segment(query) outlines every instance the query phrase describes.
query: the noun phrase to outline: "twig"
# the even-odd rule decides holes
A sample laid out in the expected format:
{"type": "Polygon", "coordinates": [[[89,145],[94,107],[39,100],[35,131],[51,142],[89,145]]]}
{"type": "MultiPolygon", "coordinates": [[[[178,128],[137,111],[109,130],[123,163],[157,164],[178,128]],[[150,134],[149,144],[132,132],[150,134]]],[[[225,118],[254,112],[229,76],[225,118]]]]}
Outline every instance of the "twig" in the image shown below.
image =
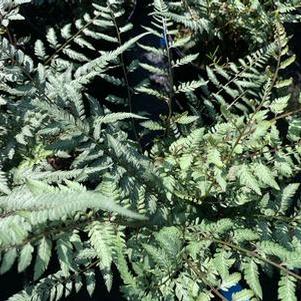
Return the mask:
{"type": "Polygon", "coordinates": [[[193,262],[192,262],[188,259],[184,260],[186,261],[188,265],[195,274],[202,279],[203,282],[209,287],[212,292],[222,300],[225,301],[227,301],[227,299],[214,287],[207,281],[204,278],[204,276],[200,270],[195,266],[193,262]]]}
{"type": "MultiPolygon", "coordinates": [[[[127,73],[127,67],[126,69],[123,53],[121,53],[119,57],[120,57],[120,61],[123,74],[126,86],[128,100],[129,110],[131,114],[133,112],[132,103],[132,93],[127,73]]],[[[110,12],[114,25],[117,35],[117,37],[119,45],[120,46],[122,45],[121,34],[115,17],[110,5],[109,6],[110,12]]],[[[139,139],[134,120],[131,116],[131,121],[134,135],[136,140],[139,144],[140,146],[139,139]]]]}
{"type": "Polygon", "coordinates": [[[254,251],[249,250],[242,247],[234,244],[230,242],[218,239],[216,239],[212,237],[208,238],[205,238],[205,240],[209,240],[222,245],[227,246],[240,252],[247,254],[248,256],[257,258],[259,260],[269,264],[279,269],[293,277],[298,280],[301,281],[301,276],[289,270],[280,264],[277,263],[267,258],[264,258],[254,251]]]}
{"type": "Polygon", "coordinates": [[[98,14],[96,14],[94,18],[93,18],[87,23],[79,30],[72,36],[68,39],[57,49],[55,51],[44,63],[45,65],[49,64],[54,57],[60,52],[71,42],[77,37],[87,28],[91,25],[92,25],[95,20],[102,14],[100,13],[98,14]]]}

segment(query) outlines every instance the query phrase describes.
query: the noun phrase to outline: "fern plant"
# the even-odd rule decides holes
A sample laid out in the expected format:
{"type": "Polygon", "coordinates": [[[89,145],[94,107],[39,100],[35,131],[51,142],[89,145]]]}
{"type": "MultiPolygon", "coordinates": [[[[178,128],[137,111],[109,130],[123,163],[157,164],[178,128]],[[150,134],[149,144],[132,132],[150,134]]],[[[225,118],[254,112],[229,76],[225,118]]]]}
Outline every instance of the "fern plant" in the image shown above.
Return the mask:
{"type": "MultiPolygon", "coordinates": [[[[278,300],[297,300],[301,263],[299,181],[301,153],[300,107],[290,105],[292,79],[284,72],[296,60],[288,46],[288,39],[283,22],[298,19],[297,14],[286,9],[286,19],[280,14],[275,17],[272,39],[250,54],[235,61],[223,63],[217,60],[190,75],[191,65],[202,54],[188,50],[191,37],[180,36],[183,26],[196,31],[213,21],[204,14],[202,21],[186,20],[192,8],[185,4],[180,8],[177,2],[154,0],[151,6],[150,23],[143,26],[143,32],[138,34],[124,15],[127,3],[120,0],[96,2],[74,22],[65,24],[62,28],[45,28],[45,38],[34,42],[29,38],[21,49],[19,42],[8,35],[14,23],[5,23],[6,31],[0,36],[1,62],[0,108],[2,115],[0,122],[0,230],[1,274],[27,272],[26,286],[6,300],[61,300],[85,288],[90,297],[94,293],[97,281],[104,283],[109,292],[115,279],[113,265],[122,279],[121,294],[128,300],[227,300],[223,293],[239,282],[244,288],[231,296],[233,300],[271,300],[262,278],[264,274],[278,282],[278,300]],[[145,101],[145,94],[155,105],[160,101],[168,112],[157,118],[135,111],[134,100],[145,101]],[[153,138],[146,147],[140,143],[145,136],[153,138]],[[138,75],[144,74],[137,85],[130,78],[138,75]],[[187,48],[184,56],[177,53],[180,48],[187,48]],[[100,92],[92,87],[108,87],[100,92]],[[97,270],[101,272],[102,280],[96,277],[97,270]],[[181,73],[188,74],[183,82],[181,73]],[[142,50],[144,55],[134,56],[142,50]]],[[[14,9],[26,1],[6,1],[14,9]]],[[[232,1],[237,8],[244,4],[239,1],[232,1]]],[[[247,36],[251,48],[255,47],[254,41],[247,36]]],[[[6,10],[2,20],[10,18],[6,10]]],[[[196,1],[186,2],[197,6],[196,1]]],[[[216,1],[206,2],[213,5],[216,1]]]]}
{"type": "MultiPolygon", "coordinates": [[[[298,11],[301,4],[299,0],[293,1],[260,1],[256,0],[248,1],[224,1],[218,0],[208,1],[183,0],[179,1],[169,1],[169,11],[168,15],[174,20],[179,23],[181,29],[178,36],[185,36],[191,40],[185,46],[186,50],[192,47],[206,51],[210,59],[215,56],[223,60],[234,58],[238,56],[242,53],[248,53],[266,45],[273,39],[273,28],[276,20],[279,18],[281,22],[286,24],[299,22],[300,18],[298,11]],[[231,50],[227,49],[228,42],[234,47],[231,50]]],[[[202,65],[202,61],[198,64],[202,65]]]]}

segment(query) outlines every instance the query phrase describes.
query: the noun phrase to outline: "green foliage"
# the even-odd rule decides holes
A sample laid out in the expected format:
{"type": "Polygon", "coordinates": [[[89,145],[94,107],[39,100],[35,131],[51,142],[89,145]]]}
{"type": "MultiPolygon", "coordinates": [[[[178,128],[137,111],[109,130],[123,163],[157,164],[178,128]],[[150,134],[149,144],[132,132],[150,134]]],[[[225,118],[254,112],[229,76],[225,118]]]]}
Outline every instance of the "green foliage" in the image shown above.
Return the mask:
{"type": "Polygon", "coordinates": [[[299,197],[301,153],[300,106],[292,108],[291,80],[285,70],[294,63],[295,57],[289,49],[284,22],[297,22],[300,16],[297,12],[298,1],[279,1],[275,4],[252,1],[182,1],[153,0],[150,16],[153,20],[136,36],[127,17],[127,1],[96,1],[76,19],[62,26],[43,28],[45,34],[34,42],[34,36],[19,40],[10,36],[14,19],[20,19],[18,6],[29,1],[5,1],[0,7],[5,29],[0,37],[0,144],[0,232],[1,274],[30,272],[23,290],[14,294],[7,300],[59,300],[85,288],[91,297],[98,282],[104,282],[109,292],[115,279],[113,271],[117,269],[123,282],[121,292],[127,300],[211,300],[222,297],[221,292],[242,281],[245,289],[233,295],[233,300],[262,300],[266,298],[261,277],[263,273],[278,279],[278,300],[297,300],[297,284],[301,279],[301,215],[299,197]],[[206,54],[191,46],[203,35],[216,35],[223,41],[223,33],[216,24],[229,23],[238,30],[252,51],[244,57],[224,63],[215,58],[208,64],[206,54]],[[152,101],[154,107],[159,101],[167,110],[157,118],[134,110],[134,98],[141,102],[152,101]],[[155,136],[145,148],[142,140],[155,136]],[[183,27],[188,30],[192,36],[182,36],[183,27]],[[287,126],[287,131],[282,131],[279,120],[287,126]],[[253,18],[256,10],[262,12],[259,18],[253,18]],[[232,13],[219,15],[220,10],[228,10],[232,13]],[[138,51],[143,51],[144,57],[135,56],[138,51]],[[102,87],[97,93],[90,87],[102,87]],[[159,38],[163,41],[160,46],[155,43],[159,38]],[[100,270],[102,279],[95,277],[100,270]]]}
{"type": "MultiPolygon", "coordinates": [[[[222,45],[216,45],[215,39],[231,41],[232,45],[238,46],[242,43],[246,43],[251,51],[266,44],[271,41],[275,18],[277,18],[282,22],[294,23],[300,21],[300,15],[296,13],[300,6],[300,1],[296,0],[267,1],[249,0],[251,1],[232,0],[228,1],[212,0],[208,1],[202,0],[185,0],[181,1],[170,1],[169,5],[170,9],[168,16],[185,28],[190,30],[184,34],[190,39],[186,46],[187,48],[202,45],[204,39],[207,43],[214,43],[215,47],[224,49],[222,45]]],[[[222,56],[226,54],[219,52],[222,56]]]]}

